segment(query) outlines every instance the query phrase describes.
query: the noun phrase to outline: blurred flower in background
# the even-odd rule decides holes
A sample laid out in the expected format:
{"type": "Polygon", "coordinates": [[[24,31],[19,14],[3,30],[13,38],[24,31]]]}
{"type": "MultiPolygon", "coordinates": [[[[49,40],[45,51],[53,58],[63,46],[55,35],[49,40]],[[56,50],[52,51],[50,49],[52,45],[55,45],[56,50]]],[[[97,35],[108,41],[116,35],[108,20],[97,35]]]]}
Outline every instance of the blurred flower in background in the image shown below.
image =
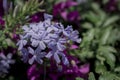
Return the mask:
{"type": "Polygon", "coordinates": [[[63,79],[68,80],[75,80],[76,77],[80,77],[86,79],[87,79],[87,78],[89,71],[89,64],[87,63],[82,65],[78,65],[80,64],[80,62],[77,58],[72,56],[68,56],[69,59],[71,63],[70,62],[70,67],[64,66],[65,65],[60,65],[56,66],[56,64],[51,61],[50,66],[46,67],[46,72],[45,73],[44,69],[44,66],[37,67],[37,65],[35,65],[35,64],[31,66],[28,70],[28,71],[27,75],[28,73],[28,78],[31,80],[39,80],[44,78],[43,74],[44,75],[46,75],[46,80],[59,80],[63,79]],[[44,74],[46,73],[47,73],[48,74],[44,74]]]}
{"type": "Polygon", "coordinates": [[[106,7],[106,10],[109,11],[113,11],[117,10],[117,4],[118,0],[109,0],[105,7],[106,7]]]}
{"type": "Polygon", "coordinates": [[[53,15],[56,19],[59,15],[66,21],[71,22],[77,24],[78,24],[80,20],[80,16],[78,11],[75,10],[71,11],[67,11],[72,7],[77,6],[80,4],[76,2],[71,0],[66,0],[68,1],[58,3],[53,6],[53,15]]]}
{"type": "Polygon", "coordinates": [[[10,65],[15,63],[15,60],[12,59],[12,55],[14,54],[9,53],[9,55],[8,53],[6,57],[4,53],[0,53],[0,77],[4,77],[6,73],[10,72],[8,70],[10,69],[10,65]]]}

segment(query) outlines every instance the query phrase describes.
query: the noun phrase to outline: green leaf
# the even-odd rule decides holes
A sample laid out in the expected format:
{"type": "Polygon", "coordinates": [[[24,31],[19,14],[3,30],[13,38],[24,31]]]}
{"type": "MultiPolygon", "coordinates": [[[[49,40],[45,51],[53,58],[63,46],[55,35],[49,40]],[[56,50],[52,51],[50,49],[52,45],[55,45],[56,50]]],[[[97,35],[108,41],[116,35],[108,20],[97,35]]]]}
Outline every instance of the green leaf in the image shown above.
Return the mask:
{"type": "MultiPolygon", "coordinates": [[[[115,48],[111,46],[101,46],[98,48],[98,52],[107,53],[116,53],[117,52],[115,48]]],[[[101,55],[102,55],[102,54],[101,53],[101,55]]]]}
{"type": "Polygon", "coordinates": [[[100,47],[99,47],[98,51],[100,54],[101,55],[107,60],[104,60],[108,63],[106,64],[109,64],[112,70],[115,66],[115,63],[116,59],[114,54],[112,53],[117,51],[113,48],[115,47],[107,46],[102,46],[100,47]]]}
{"type": "Polygon", "coordinates": [[[101,62],[96,61],[95,64],[95,72],[101,74],[103,74],[106,70],[106,66],[105,65],[100,63],[101,62]]]}
{"type": "Polygon", "coordinates": [[[114,70],[115,72],[119,72],[120,74],[120,65],[118,68],[117,66],[114,70]]]}
{"type": "Polygon", "coordinates": [[[78,77],[74,80],[85,80],[82,78],[78,77]]]}
{"type": "Polygon", "coordinates": [[[120,80],[120,77],[119,77],[115,74],[108,72],[104,72],[104,74],[102,74],[99,78],[99,80],[120,80]]]}
{"type": "Polygon", "coordinates": [[[12,46],[14,49],[16,47],[15,43],[10,39],[8,38],[4,40],[6,41],[8,46],[12,46]]]}
{"type": "Polygon", "coordinates": [[[104,56],[106,59],[106,61],[110,66],[112,70],[115,66],[115,62],[116,60],[115,56],[111,53],[105,53],[104,56]]]}
{"type": "Polygon", "coordinates": [[[88,22],[85,23],[81,26],[86,29],[89,29],[93,28],[92,24],[90,23],[86,23],[88,22]]]}
{"type": "Polygon", "coordinates": [[[109,39],[112,28],[110,27],[106,29],[105,29],[102,34],[102,36],[100,40],[100,42],[102,45],[107,44],[108,39],[109,39]]]}
{"type": "Polygon", "coordinates": [[[88,80],[96,80],[94,75],[91,71],[89,74],[88,80]]]}
{"type": "Polygon", "coordinates": [[[119,16],[114,16],[109,18],[104,22],[103,26],[105,27],[109,26],[115,22],[119,19],[119,16]]]}
{"type": "Polygon", "coordinates": [[[102,0],[103,5],[104,4],[108,3],[109,0],[102,0]]]}

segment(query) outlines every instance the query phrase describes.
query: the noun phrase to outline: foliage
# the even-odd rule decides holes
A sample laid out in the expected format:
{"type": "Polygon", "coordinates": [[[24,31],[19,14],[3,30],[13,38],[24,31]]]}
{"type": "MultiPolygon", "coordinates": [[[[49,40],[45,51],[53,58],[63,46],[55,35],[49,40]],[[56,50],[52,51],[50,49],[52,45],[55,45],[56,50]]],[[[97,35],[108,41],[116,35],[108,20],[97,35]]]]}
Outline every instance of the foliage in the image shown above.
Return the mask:
{"type": "MultiPolygon", "coordinates": [[[[94,3],[90,6],[92,6],[92,10],[87,12],[85,13],[87,14],[82,15],[83,20],[85,20],[85,22],[83,22],[81,27],[84,29],[85,29],[86,32],[83,32],[83,39],[81,45],[79,46],[79,50],[76,50],[72,52],[69,52],[73,54],[71,55],[77,55],[83,61],[87,61],[91,59],[93,59],[92,62],[93,63],[92,67],[96,66],[95,67],[95,73],[100,74],[99,80],[118,80],[120,79],[120,75],[118,78],[117,73],[114,72],[116,67],[120,65],[118,64],[116,64],[120,62],[120,61],[117,60],[116,57],[119,52],[115,49],[115,44],[117,44],[120,39],[120,29],[117,24],[117,23],[120,19],[120,16],[118,15],[113,15],[105,13],[103,10],[102,11],[98,5],[99,4],[94,3]],[[111,72],[108,72],[109,71],[111,72]]],[[[90,73],[91,77],[88,78],[91,80],[95,80],[92,73],[90,73]]]]}
{"type": "Polygon", "coordinates": [[[7,13],[4,17],[5,25],[4,23],[4,28],[0,30],[0,37],[1,35],[0,42],[0,49],[5,48],[7,48],[9,46],[15,47],[15,43],[13,43],[11,39],[12,39],[13,35],[19,33],[21,29],[20,30],[20,26],[28,22],[30,18],[31,15],[37,12],[42,11],[39,7],[42,6],[40,5],[44,3],[43,2],[39,3],[38,0],[30,0],[27,2],[18,2],[18,4],[16,0],[16,5],[13,5],[16,7],[12,10],[10,10],[12,9],[8,10],[8,15],[7,13]],[[23,4],[20,4],[21,3],[23,4]],[[14,32],[16,33],[13,33],[14,32]]]}

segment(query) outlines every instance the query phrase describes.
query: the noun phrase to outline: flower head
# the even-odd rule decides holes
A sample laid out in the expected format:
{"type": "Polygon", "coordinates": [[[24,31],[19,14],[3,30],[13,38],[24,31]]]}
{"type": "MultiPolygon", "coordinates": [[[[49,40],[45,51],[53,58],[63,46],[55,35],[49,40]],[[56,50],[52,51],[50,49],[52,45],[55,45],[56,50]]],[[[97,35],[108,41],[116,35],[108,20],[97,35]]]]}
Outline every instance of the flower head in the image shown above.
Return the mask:
{"type": "Polygon", "coordinates": [[[42,64],[44,60],[44,58],[51,59],[53,58],[57,64],[60,64],[62,62],[66,65],[70,64],[69,63],[69,62],[65,54],[64,55],[64,51],[66,48],[67,47],[66,44],[69,44],[70,41],[76,42],[80,43],[80,38],[78,36],[78,31],[72,29],[72,26],[67,26],[67,28],[63,28],[65,27],[60,23],[52,22],[51,19],[52,21],[52,16],[47,14],[44,14],[44,16],[45,20],[42,22],[36,23],[32,23],[28,25],[25,25],[21,28],[23,29],[23,33],[24,34],[20,35],[20,39],[17,44],[19,46],[18,50],[20,50],[23,56],[23,61],[25,58],[25,62],[27,61],[31,64],[35,63],[33,62],[37,62],[41,64],[42,64]]]}

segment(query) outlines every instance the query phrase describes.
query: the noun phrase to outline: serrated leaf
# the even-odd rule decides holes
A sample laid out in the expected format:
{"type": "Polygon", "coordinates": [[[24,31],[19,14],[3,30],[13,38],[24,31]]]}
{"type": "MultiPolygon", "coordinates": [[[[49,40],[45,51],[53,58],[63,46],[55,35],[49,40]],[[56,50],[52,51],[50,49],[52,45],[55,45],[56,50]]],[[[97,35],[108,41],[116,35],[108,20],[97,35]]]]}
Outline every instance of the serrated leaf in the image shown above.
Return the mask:
{"type": "Polygon", "coordinates": [[[117,52],[115,48],[111,46],[101,46],[98,48],[98,52],[107,53],[116,53],[117,52]]]}
{"type": "Polygon", "coordinates": [[[105,60],[107,63],[111,68],[112,70],[114,68],[116,59],[114,54],[112,53],[117,51],[113,48],[115,47],[107,46],[102,46],[100,47],[99,47],[98,51],[100,54],[101,55],[105,58],[105,60]]]}
{"type": "Polygon", "coordinates": [[[106,53],[103,55],[106,59],[106,61],[110,66],[112,70],[115,66],[115,63],[116,59],[114,55],[111,53],[106,53]]]}

